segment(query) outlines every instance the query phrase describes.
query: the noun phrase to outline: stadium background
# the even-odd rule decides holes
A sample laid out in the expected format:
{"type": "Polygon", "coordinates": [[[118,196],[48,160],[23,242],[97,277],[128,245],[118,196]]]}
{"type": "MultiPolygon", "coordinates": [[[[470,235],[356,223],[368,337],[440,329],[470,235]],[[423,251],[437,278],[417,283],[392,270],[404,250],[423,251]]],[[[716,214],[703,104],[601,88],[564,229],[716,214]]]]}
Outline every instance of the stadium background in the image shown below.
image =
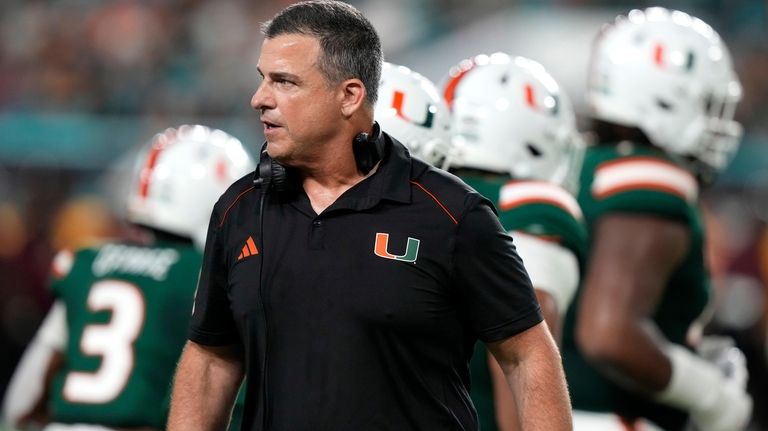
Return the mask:
{"type": "MultiPolygon", "coordinates": [[[[130,149],[163,128],[184,123],[199,123],[221,128],[242,139],[254,153],[262,140],[260,123],[248,103],[258,81],[255,66],[261,39],[258,26],[290,1],[212,0],[101,1],[89,0],[4,0],[0,6],[0,353],[0,394],[4,389],[16,363],[52,301],[45,287],[49,260],[56,249],[85,244],[97,238],[119,234],[122,227],[114,221],[120,189],[116,185],[130,163],[130,149]]],[[[766,329],[768,322],[768,107],[768,2],[755,0],[646,1],[532,0],[387,0],[351,1],[366,14],[381,34],[386,60],[408,66],[440,84],[450,66],[471,55],[499,51],[531,57],[543,63],[570,95],[579,115],[585,112],[584,87],[590,42],[603,23],[632,8],[660,5],[689,12],[712,24],[729,46],[746,93],[736,115],[745,127],[745,136],[734,163],[704,195],[711,246],[709,254],[718,293],[709,331],[733,335],[750,358],[751,386],[757,405],[753,430],[768,430],[767,404],[766,329]]]]}

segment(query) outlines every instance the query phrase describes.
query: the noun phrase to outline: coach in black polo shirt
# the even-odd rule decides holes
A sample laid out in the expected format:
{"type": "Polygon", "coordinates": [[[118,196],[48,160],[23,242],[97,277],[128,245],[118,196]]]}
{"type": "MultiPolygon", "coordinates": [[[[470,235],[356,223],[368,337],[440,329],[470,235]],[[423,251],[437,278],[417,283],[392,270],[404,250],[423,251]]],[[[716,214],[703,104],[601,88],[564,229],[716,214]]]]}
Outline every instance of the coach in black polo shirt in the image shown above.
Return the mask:
{"type": "Polygon", "coordinates": [[[515,395],[524,430],[570,430],[570,408],[557,351],[542,318],[523,266],[488,202],[456,178],[410,157],[406,149],[372,123],[381,62],[380,42],[372,26],[357,10],[343,3],[322,1],[295,4],[282,11],[267,26],[258,66],[263,79],[251,102],[261,114],[269,157],[288,168],[285,182],[263,155],[263,169],[236,182],[218,201],[212,216],[189,340],[176,374],[169,430],[222,430],[244,373],[248,381],[243,430],[477,430],[476,414],[469,398],[468,361],[478,338],[487,343],[504,370],[515,395]]]}

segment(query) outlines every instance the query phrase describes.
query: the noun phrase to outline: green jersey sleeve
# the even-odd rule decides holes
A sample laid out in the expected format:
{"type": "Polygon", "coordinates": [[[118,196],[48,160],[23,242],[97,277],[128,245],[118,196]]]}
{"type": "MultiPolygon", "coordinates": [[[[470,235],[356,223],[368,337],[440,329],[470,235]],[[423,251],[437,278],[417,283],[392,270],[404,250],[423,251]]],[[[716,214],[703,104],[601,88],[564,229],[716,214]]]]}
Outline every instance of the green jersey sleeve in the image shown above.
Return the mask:
{"type": "Polygon", "coordinates": [[[511,181],[503,186],[500,190],[498,205],[502,224],[507,231],[517,231],[525,233],[554,242],[572,251],[581,260],[585,258],[587,239],[587,232],[582,212],[579,205],[573,196],[562,188],[554,184],[536,181],[511,181]]]}
{"type": "Polygon", "coordinates": [[[683,168],[668,160],[662,158],[646,156],[631,156],[604,161],[596,166],[593,179],[589,190],[595,213],[620,212],[651,214],[674,219],[686,219],[689,215],[689,208],[698,198],[698,184],[693,175],[683,168]]]}

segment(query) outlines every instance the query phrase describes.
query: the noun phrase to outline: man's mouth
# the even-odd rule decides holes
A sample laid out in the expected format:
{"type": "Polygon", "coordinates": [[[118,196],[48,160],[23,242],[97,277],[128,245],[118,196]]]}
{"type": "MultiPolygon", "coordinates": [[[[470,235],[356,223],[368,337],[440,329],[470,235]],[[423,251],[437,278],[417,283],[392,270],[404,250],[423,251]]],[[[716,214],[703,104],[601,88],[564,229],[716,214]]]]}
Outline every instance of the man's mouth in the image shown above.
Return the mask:
{"type": "Polygon", "coordinates": [[[267,121],[262,120],[262,122],[264,125],[266,130],[271,130],[280,127],[278,124],[267,121]]]}

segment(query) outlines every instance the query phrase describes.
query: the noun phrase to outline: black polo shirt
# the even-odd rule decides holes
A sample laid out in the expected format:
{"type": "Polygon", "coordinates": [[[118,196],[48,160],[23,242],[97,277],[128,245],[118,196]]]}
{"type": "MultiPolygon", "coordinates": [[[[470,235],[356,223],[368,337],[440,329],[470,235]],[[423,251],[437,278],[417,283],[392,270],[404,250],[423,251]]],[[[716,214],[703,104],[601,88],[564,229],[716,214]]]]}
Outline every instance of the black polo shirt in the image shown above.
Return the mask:
{"type": "Polygon", "coordinates": [[[542,318],[531,284],[513,245],[497,219],[492,204],[454,176],[410,157],[405,147],[385,134],[388,150],[376,173],[348,190],[320,215],[315,214],[305,193],[267,193],[261,222],[259,218],[261,190],[252,185],[252,175],[239,180],[221,197],[213,212],[190,331],[190,340],[205,345],[243,344],[248,380],[243,430],[477,430],[476,414],[470,400],[468,363],[476,340],[499,341],[539,323],[542,318]]]}

